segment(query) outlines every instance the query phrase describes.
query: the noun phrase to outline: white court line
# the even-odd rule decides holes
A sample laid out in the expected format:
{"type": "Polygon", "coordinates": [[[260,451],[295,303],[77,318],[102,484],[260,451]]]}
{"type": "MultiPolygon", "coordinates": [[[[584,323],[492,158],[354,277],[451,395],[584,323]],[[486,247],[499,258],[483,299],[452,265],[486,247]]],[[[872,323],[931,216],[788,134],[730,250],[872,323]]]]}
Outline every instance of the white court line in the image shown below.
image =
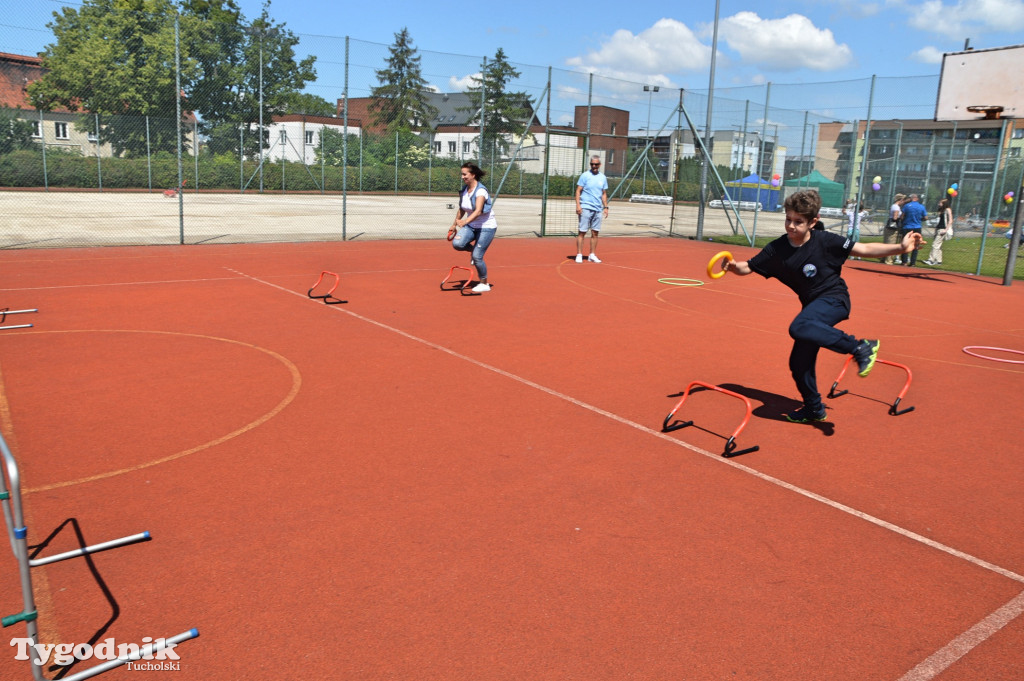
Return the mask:
{"type": "MultiPolygon", "coordinates": [[[[342,313],[477,366],[665,441],[703,455],[717,462],[738,469],[762,480],[819,502],[840,511],[957,558],[1015,581],[1024,583],[1023,576],[899,526],[741,464],[732,459],[726,458],[613,413],[504,370],[339,306],[330,306],[331,310],[342,313]]],[[[942,648],[898,681],[929,681],[951,664],[1024,612],[1024,592],[942,648]],[[927,666],[932,659],[938,657],[940,661],[927,666]]],[[[306,295],[230,268],[224,268],[243,277],[310,301],[306,295]]]]}
{"type": "Polygon", "coordinates": [[[937,676],[958,660],[1024,612],[1024,591],[1013,599],[943,647],[934,653],[897,681],[929,681],[937,676]]]}

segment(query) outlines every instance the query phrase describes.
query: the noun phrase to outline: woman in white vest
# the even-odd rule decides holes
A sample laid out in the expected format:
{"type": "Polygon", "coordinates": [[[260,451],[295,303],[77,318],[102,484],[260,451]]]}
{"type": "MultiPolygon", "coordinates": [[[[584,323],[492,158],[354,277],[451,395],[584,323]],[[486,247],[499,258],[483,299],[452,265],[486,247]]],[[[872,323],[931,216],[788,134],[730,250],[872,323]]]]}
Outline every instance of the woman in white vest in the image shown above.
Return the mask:
{"type": "Polygon", "coordinates": [[[455,220],[450,229],[456,230],[456,234],[452,240],[452,245],[456,250],[472,252],[472,263],[477,271],[479,283],[471,290],[478,293],[490,291],[487,267],[483,258],[495,235],[497,224],[491,208],[492,200],[486,188],[480,181],[486,172],[474,164],[467,162],[461,166],[461,178],[464,185],[460,193],[459,204],[455,220]]]}

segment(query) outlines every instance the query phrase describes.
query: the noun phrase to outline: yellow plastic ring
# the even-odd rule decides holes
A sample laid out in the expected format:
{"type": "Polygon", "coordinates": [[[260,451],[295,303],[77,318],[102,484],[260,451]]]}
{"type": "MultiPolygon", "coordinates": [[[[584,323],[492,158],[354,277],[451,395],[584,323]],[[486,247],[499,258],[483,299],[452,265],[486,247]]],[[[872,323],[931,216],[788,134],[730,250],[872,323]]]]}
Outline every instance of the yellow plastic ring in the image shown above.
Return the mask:
{"type": "Polygon", "coordinates": [[[701,286],[705,283],[701,280],[687,278],[660,278],[657,282],[664,284],[678,286],[701,286]]]}
{"type": "Polygon", "coordinates": [[[716,272],[714,270],[715,265],[721,260],[733,261],[733,255],[728,251],[721,251],[712,257],[707,266],[707,275],[713,279],[721,278],[725,273],[724,269],[716,272]]]}

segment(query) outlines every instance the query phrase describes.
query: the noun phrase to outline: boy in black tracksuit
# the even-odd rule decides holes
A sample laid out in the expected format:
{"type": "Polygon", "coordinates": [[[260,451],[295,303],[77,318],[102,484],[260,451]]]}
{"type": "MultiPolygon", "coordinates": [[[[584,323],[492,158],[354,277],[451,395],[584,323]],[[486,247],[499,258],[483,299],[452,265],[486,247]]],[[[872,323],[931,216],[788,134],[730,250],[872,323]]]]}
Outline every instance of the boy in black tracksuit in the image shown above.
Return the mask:
{"type": "Polygon", "coordinates": [[[840,275],[842,266],[850,256],[875,258],[912,252],[925,244],[920,234],[908,231],[900,244],[862,243],[829,232],[812,229],[818,221],[821,201],[816,190],[793,193],[785,200],[786,234],[769,243],[756,255],[746,262],[726,261],[722,269],[741,276],[756,272],[767,278],[775,277],[799,295],[802,308],[788,329],[794,343],[789,360],[791,373],[803,400],[803,406],[785,415],[789,421],[801,423],[826,420],[827,416],[817,387],[815,366],[819,347],[855,356],[861,377],[867,376],[875,362],[880,344],[878,340],[860,340],[835,328],[837,324],[849,317],[850,303],[848,288],[840,275]]]}

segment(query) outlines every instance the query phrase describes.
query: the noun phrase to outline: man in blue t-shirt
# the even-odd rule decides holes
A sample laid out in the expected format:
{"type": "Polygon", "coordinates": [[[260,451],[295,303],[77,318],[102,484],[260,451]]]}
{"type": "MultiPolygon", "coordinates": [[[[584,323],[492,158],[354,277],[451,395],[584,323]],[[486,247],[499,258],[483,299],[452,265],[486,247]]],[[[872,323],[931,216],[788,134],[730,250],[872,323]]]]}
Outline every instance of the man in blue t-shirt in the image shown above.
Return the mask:
{"type": "Polygon", "coordinates": [[[863,243],[830,232],[812,229],[819,219],[821,200],[816,190],[792,193],[785,201],[785,235],[770,242],[750,260],[741,262],[725,260],[722,270],[743,276],[756,272],[766,278],[776,278],[798,295],[802,308],[789,327],[789,334],[794,340],[789,360],[789,369],[803,400],[803,406],[785,415],[790,422],[803,423],[827,420],[827,415],[816,382],[816,359],[820,348],[853,355],[858,365],[858,376],[867,376],[875,363],[880,344],[878,340],[861,340],[838,329],[836,325],[849,317],[851,306],[848,288],[841,276],[841,269],[849,256],[876,258],[916,250],[924,243],[920,233],[905,232],[901,244],[863,243]]]}
{"type": "Polygon", "coordinates": [[[583,262],[582,248],[585,234],[589,231],[591,236],[588,262],[601,263],[596,254],[597,241],[603,217],[608,215],[608,199],[607,194],[608,184],[606,176],[600,172],[601,161],[599,156],[594,155],[590,160],[590,170],[582,174],[578,181],[575,196],[577,214],[579,218],[578,234],[576,238],[577,250],[575,261],[579,264],[583,262]]]}
{"type": "MultiPolygon", "coordinates": [[[[902,235],[905,237],[908,233],[913,232],[921,234],[925,219],[927,218],[927,212],[925,208],[919,201],[919,196],[911,193],[909,202],[904,205],[902,209],[903,213],[902,235]]],[[[909,254],[909,260],[905,255],[902,259],[902,263],[912,267],[916,264],[917,256],[916,249],[909,254]]]]}

